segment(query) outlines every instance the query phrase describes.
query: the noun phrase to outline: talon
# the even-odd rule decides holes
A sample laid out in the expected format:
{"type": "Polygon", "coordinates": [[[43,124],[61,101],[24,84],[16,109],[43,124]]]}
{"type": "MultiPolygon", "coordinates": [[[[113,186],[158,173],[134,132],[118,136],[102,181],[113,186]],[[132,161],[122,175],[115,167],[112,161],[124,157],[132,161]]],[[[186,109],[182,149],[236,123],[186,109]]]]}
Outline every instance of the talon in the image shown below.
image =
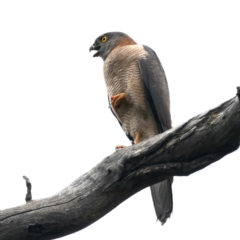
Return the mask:
{"type": "Polygon", "coordinates": [[[126,95],[125,93],[121,93],[116,95],[115,95],[111,97],[111,102],[114,109],[116,109],[120,108],[120,107],[122,104],[125,99],[126,101],[126,95]]]}
{"type": "Polygon", "coordinates": [[[125,148],[127,146],[121,145],[119,145],[115,147],[115,150],[117,150],[125,148]]]}

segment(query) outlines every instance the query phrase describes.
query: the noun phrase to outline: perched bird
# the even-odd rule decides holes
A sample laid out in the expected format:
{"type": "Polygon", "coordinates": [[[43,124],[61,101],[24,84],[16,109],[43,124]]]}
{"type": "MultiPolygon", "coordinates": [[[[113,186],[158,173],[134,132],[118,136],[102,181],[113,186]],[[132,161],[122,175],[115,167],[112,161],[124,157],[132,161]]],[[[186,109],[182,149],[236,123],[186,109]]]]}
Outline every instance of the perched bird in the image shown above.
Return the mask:
{"type": "MultiPolygon", "coordinates": [[[[104,74],[110,107],[113,113],[118,120],[127,137],[135,144],[154,136],[170,128],[171,127],[170,103],[168,85],[164,70],[155,52],[150,48],[146,46],[138,45],[132,38],[125,34],[120,32],[109,32],[98,37],[90,48],[90,50],[97,50],[93,57],[101,57],[104,62],[104,74]]],[[[151,186],[151,191],[156,214],[158,219],[163,225],[170,216],[173,207],[172,192],[172,178],[171,178],[151,186]]],[[[118,148],[124,147],[120,145],[118,148]]]]}
{"type": "Polygon", "coordinates": [[[28,178],[25,176],[23,176],[23,179],[25,179],[27,188],[27,193],[25,198],[26,202],[28,202],[32,201],[32,197],[31,188],[32,186],[30,181],[29,178],[28,178]]]}

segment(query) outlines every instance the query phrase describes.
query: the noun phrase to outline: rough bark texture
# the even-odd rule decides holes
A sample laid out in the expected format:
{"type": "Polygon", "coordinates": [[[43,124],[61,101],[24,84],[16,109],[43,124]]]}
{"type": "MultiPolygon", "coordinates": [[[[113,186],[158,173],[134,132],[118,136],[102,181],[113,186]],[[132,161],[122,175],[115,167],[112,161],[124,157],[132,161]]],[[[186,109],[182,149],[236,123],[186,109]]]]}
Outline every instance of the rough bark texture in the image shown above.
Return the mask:
{"type": "Polygon", "coordinates": [[[64,236],[80,230],[96,221],[114,208],[119,204],[134,194],[142,189],[172,176],[186,176],[199,170],[220,159],[224,156],[234,151],[239,147],[240,141],[240,106],[239,95],[214,109],[195,117],[183,124],[166,132],[139,144],[118,151],[107,157],[89,172],[84,174],[66,188],[59,193],[49,198],[33,201],[27,204],[13,208],[0,211],[0,240],[10,239],[12,240],[19,239],[52,239],[64,236]]]}

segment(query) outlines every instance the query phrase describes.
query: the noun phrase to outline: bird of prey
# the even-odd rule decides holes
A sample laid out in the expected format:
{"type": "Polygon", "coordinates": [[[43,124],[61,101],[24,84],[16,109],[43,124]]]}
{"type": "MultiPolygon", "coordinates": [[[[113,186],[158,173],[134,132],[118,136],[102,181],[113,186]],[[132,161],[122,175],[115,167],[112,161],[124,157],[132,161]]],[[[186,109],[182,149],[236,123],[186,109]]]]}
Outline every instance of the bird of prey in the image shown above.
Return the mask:
{"type": "MultiPolygon", "coordinates": [[[[90,48],[90,50],[97,50],[93,57],[101,57],[104,62],[104,74],[110,107],[113,113],[119,122],[123,130],[132,143],[136,144],[171,128],[170,103],[168,85],[164,70],[155,52],[150,48],[144,45],[139,45],[129,36],[121,32],[108,32],[98,37],[90,48]]],[[[172,178],[170,178],[151,186],[151,191],[156,214],[158,219],[163,225],[170,216],[173,207],[172,192],[172,178]]],[[[121,144],[118,148],[122,148],[121,144]]]]}

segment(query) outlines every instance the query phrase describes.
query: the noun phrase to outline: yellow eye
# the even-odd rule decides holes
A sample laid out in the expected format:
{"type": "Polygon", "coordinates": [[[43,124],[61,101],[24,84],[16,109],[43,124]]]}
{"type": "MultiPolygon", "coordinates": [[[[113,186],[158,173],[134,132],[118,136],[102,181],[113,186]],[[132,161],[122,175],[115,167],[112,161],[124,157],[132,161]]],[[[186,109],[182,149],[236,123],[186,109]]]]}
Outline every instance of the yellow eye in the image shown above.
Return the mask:
{"type": "Polygon", "coordinates": [[[107,36],[103,36],[105,37],[102,37],[101,41],[104,43],[105,42],[108,40],[107,36]]]}

